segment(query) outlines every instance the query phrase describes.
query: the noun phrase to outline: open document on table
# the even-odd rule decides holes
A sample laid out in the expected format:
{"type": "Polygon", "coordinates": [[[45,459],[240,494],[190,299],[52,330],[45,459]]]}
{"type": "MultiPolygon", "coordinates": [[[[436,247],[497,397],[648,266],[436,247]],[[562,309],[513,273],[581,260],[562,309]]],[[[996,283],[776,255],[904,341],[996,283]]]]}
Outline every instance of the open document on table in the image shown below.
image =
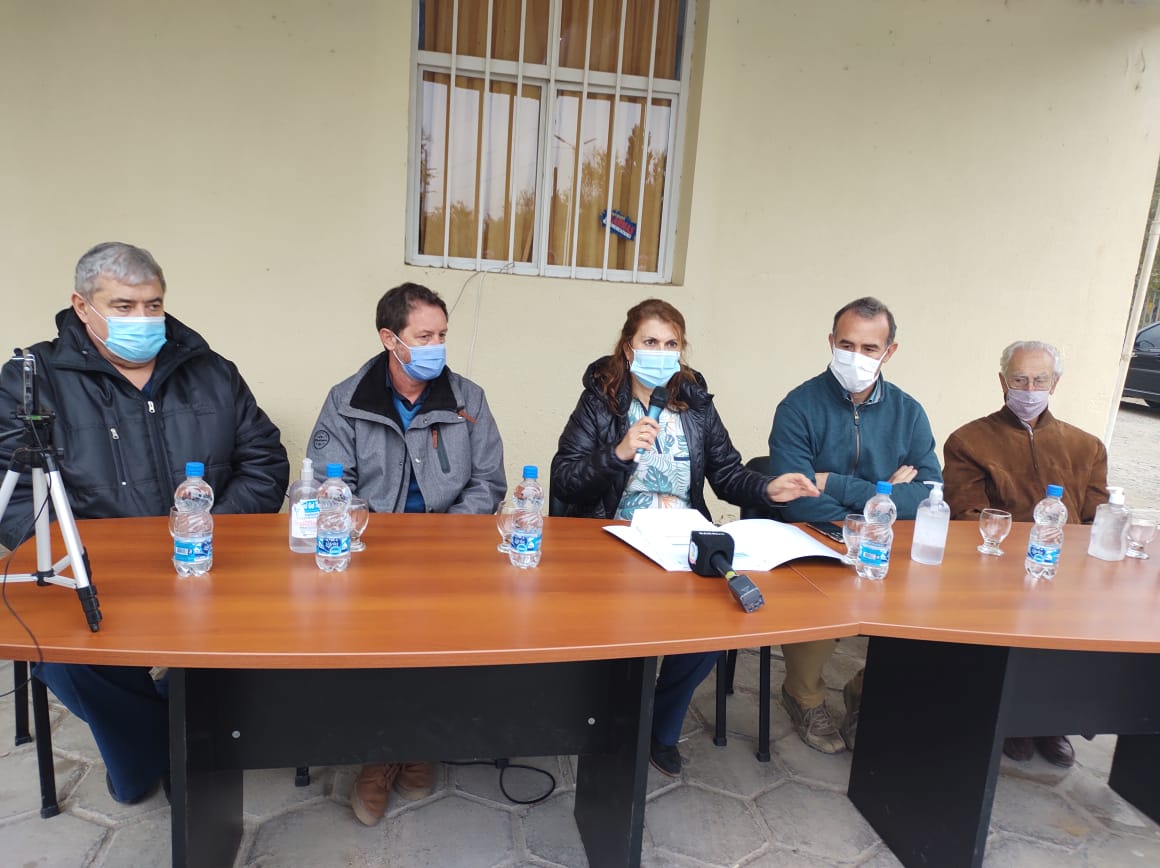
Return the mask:
{"type": "Polygon", "coordinates": [[[731,522],[717,528],[695,509],[642,509],[635,512],[630,525],[609,525],[603,529],[640,551],[665,569],[671,571],[689,571],[688,552],[691,532],[695,530],[719,530],[729,533],[735,544],[733,568],[739,571],[767,571],[789,561],[805,557],[826,557],[841,560],[842,554],[830,548],[794,526],[766,519],[748,519],[731,522]]]}

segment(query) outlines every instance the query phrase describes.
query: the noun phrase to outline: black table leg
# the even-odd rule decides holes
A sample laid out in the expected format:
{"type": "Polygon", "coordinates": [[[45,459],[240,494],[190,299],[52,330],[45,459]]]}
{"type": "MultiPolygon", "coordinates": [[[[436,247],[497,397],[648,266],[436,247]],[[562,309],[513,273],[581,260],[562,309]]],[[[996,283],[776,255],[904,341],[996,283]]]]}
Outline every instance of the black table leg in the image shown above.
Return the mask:
{"type": "Polygon", "coordinates": [[[1160,773],[1160,736],[1150,735],[1120,735],[1118,739],[1108,783],[1110,787],[1155,822],[1160,823],[1160,787],[1156,784],[1160,773]]]}
{"type": "Polygon", "coordinates": [[[653,696],[656,674],[656,657],[622,662],[630,664],[621,668],[622,674],[611,686],[611,707],[614,718],[608,752],[583,754],[579,758],[574,814],[590,865],[594,868],[617,866],[636,868],[640,866],[653,696]]]}
{"type": "Polygon", "coordinates": [[[998,731],[1009,649],[878,638],[870,640],[857,740],[848,793],[852,801],[904,865],[949,868],[981,865],[1003,741],[998,731]]]}
{"type": "Polygon", "coordinates": [[[212,671],[171,669],[169,677],[172,856],[173,868],[219,868],[233,864],[243,831],[242,810],[242,772],[240,768],[222,770],[213,768],[211,742],[213,723],[212,671]]]}

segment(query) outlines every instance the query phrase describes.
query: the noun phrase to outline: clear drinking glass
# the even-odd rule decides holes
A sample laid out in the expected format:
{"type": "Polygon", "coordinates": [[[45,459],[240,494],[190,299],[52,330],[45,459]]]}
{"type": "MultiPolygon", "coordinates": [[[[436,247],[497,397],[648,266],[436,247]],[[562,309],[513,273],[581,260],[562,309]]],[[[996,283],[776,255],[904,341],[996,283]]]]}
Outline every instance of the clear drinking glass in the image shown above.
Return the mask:
{"type": "Polygon", "coordinates": [[[843,524],[843,538],[847,552],[845,562],[851,564],[856,563],[862,533],[866,522],[864,514],[859,513],[846,514],[843,524]]]}
{"type": "Polygon", "coordinates": [[[977,551],[985,555],[993,555],[998,556],[1004,554],[998,545],[1010,534],[1012,523],[1012,517],[1010,513],[1002,510],[988,508],[981,511],[979,522],[979,527],[984,543],[977,547],[977,551]]]}
{"type": "Polygon", "coordinates": [[[497,529],[501,537],[501,541],[496,550],[502,553],[510,553],[510,545],[516,506],[513,500],[509,499],[501,502],[495,513],[497,529]]]}
{"type": "Polygon", "coordinates": [[[1127,556],[1140,559],[1146,559],[1150,557],[1143,549],[1155,538],[1160,520],[1160,512],[1152,509],[1132,509],[1130,515],[1130,519],[1127,536],[1128,543],[1127,556]]]}
{"type": "Polygon", "coordinates": [[[352,497],[349,508],[349,513],[351,525],[350,552],[357,552],[363,551],[367,548],[361,537],[369,524],[369,505],[365,499],[358,497],[352,497]]]}

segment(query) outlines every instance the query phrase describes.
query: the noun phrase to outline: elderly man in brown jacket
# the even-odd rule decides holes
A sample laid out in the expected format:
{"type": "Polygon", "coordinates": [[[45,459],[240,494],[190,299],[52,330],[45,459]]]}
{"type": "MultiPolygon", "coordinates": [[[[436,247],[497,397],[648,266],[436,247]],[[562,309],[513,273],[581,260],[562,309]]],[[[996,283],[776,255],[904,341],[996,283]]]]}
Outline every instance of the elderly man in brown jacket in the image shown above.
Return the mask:
{"type": "MultiPolygon", "coordinates": [[[[1063,485],[1069,523],[1091,523],[1098,505],[1107,501],[1107,452],[1102,442],[1094,436],[1054,417],[1046,407],[1063,373],[1059,351],[1050,344],[1024,340],[1009,345],[1001,354],[999,379],[1004,394],[1004,406],[996,412],[960,427],[947,439],[944,449],[946,498],[951,507],[953,519],[977,519],[982,509],[990,507],[1009,511],[1014,521],[1032,522],[1034,506],[1044,497],[1047,484],[1063,485]]],[[[1048,761],[1065,768],[1074,764],[1074,750],[1065,735],[1030,738],[1007,738],[1003,752],[1015,760],[1029,760],[1037,748],[1048,761]]]]}

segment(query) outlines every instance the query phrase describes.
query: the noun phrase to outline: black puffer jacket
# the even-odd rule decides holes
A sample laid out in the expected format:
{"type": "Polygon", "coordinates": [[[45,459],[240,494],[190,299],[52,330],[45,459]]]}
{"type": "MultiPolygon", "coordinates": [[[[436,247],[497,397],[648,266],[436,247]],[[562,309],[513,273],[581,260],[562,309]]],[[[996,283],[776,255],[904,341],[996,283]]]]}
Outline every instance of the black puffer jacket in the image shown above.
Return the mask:
{"type": "MultiPolygon", "coordinates": [[[[630,383],[626,380],[618,396],[617,413],[612,414],[593,374],[607,361],[607,356],[589,365],[583,377],[584,390],[560,438],[551,466],[550,499],[553,514],[581,517],[612,518],[636,464],[619,460],[613,451],[628,429],[627,413],[632,399],[630,383]]],[[[706,478],[719,498],[740,506],[772,506],[765,493],[770,477],[745,469],[715,408],[703,377],[696,371],[697,386],[682,383],[679,399],[689,404],[681,419],[690,455],[690,504],[710,519],[703,492],[706,478]]]]}
{"type": "MultiPolygon", "coordinates": [[[[290,471],[278,428],[260,408],[234,364],[213,352],[203,338],[171,316],[167,316],[167,341],[158,355],[148,395],[131,384],[97,350],[71,307],[57,315],[58,339],[31,347],[38,362],[41,406],[57,413],[53,442],[64,452],[58,463],[76,518],[98,518],[165,515],[172,505],[174,489],[183,478],[185,461],[203,461],[207,479],[215,492],[215,513],[276,512],[282,503],[290,471]]],[[[14,492],[0,528],[0,543],[11,548],[32,534],[31,479],[25,474],[14,492]]],[[[21,426],[12,415],[24,398],[21,371],[18,362],[7,362],[0,373],[0,434],[21,426]]],[[[19,436],[0,439],[0,471],[9,467],[13,452],[26,438],[19,436]]]]}

